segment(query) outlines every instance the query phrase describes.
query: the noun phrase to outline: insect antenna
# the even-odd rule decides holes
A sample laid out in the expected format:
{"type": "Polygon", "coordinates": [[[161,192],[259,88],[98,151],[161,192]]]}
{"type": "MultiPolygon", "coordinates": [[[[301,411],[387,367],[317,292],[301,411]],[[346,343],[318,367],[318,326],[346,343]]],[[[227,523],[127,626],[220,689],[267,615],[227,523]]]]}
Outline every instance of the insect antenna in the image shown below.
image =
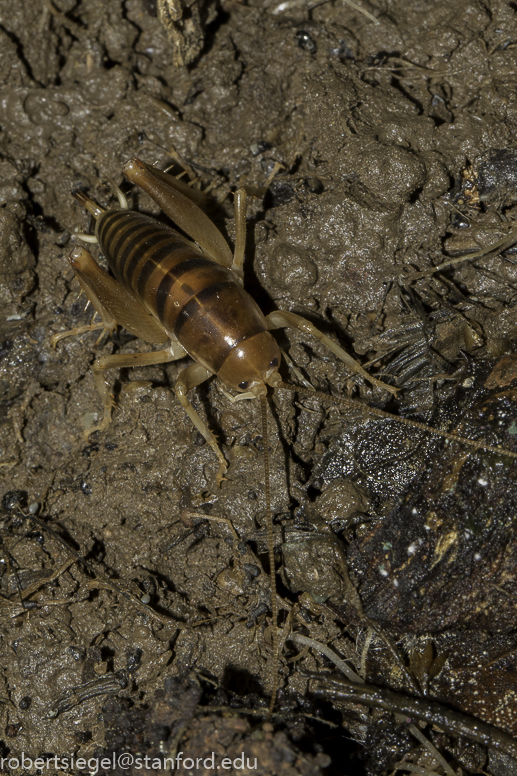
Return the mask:
{"type": "Polygon", "coordinates": [[[271,605],[272,623],[272,648],[273,654],[272,669],[273,675],[271,697],[268,712],[268,718],[272,714],[275,704],[278,687],[278,637],[277,632],[278,608],[276,584],[273,526],[271,500],[269,452],[268,447],[267,396],[261,395],[261,410],[263,445],[263,454],[265,483],[266,517],[269,562],[270,568],[271,605]]]}
{"type": "Polygon", "coordinates": [[[346,397],[337,397],[318,391],[300,387],[279,381],[274,390],[281,389],[311,397],[317,397],[348,408],[358,409],[364,414],[397,421],[400,423],[417,429],[461,444],[501,455],[517,458],[517,453],[500,446],[492,446],[487,444],[482,440],[473,440],[454,433],[444,431],[410,419],[401,417],[372,406],[365,404],[359,400],[346,397]]]}

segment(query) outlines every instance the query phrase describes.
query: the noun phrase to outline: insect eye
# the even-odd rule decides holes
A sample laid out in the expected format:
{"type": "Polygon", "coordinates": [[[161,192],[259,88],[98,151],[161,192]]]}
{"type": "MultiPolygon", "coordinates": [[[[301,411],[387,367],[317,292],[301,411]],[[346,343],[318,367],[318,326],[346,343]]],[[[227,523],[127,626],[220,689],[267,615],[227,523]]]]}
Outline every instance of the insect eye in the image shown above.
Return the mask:
{"type": "Polygon", "coordinates": [[[279,361],[277,357],[275,357],[270,363],[269,367],[271,368],[275,368],[278,367],[279,363],[279,361]]]}
{"type": "Polygon", "coordinates": [[[240,383],[239,383],[238,387],[242,390],[246,390],[248,388],[249,382],[250,381],[244,381],[240,383]]]}

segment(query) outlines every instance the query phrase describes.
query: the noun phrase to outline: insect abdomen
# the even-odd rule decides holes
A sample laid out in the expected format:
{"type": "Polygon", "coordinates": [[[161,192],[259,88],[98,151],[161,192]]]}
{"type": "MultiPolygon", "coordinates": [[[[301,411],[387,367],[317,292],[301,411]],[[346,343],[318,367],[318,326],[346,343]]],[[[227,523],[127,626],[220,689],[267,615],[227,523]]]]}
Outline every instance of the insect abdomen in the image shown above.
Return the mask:
{"type": "Polygon", "coordinates": [[[231,350],[242,342],[267,329],[267,325],[263,315],[254,301],[236,281],[231,271],[199,253],[189,246],[176,231],[145,215],[126,210],[104,211],[97,220],[96,233],[101,247],[115,276],[152,314],[162,325],[170,336],[176,338],[191,355],[211,371],[217,373],[231,350]]]}

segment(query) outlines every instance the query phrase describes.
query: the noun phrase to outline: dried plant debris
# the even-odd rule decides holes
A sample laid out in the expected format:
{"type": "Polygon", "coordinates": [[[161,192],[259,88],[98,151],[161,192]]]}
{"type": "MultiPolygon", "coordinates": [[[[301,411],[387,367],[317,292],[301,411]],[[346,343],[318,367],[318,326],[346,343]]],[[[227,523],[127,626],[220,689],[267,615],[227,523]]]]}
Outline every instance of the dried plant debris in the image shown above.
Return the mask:
{"type": "Polygon", "coordinates": [[[207,26],[217,17],[217,4],[212,0],[157,0],[158,16],[166,31],[172,46],[172,56],[175,66],[182,66],[191,64],[199,55],[205,42],[205,34],[207,26]]]}
{"type": "Polygon", "coordinates": [[[491,148],[490,152],[477,160],[475,166],[467,167],[462,173],[462,186],[459,201],[463,195],[468,205],[473,206],[482,203],[486,206],[494,206],[501,209],[517,204],[517,179],[515,169],[517,158],[517,148],[504,148],[495,150],[491,148]]]}

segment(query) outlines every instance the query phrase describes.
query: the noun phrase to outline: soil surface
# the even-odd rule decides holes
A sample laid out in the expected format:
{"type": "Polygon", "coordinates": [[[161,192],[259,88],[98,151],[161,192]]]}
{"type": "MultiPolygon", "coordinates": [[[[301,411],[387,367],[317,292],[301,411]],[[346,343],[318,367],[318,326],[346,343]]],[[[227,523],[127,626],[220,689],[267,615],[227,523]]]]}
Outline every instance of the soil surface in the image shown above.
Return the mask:
{"type": "MultiPolygon", "coordinates": [[[[382,380],[399,388],[398,396],[371,387],[314,339],[293,328],[277,335],[292,364],[281,367],[284,380],[369,404],[441,429],[516,451],[517,401],[517,268],[512,250],[467,258],[510,235],[517,205],[517,5],[506,0],[361,0],[361,9],[342,0],[177,0],[38,0],[22,3],[0,0],[0,474],[2,506],[0,712],[3,757],[133,755],[256,758],[258,767],[233,765],[229,773],[388,774],[402,758],[422,773],[445,774],[436,751],[459,773],[517,774],[517,692],[517,462],[507,455],[472,449],[406,425],[314,397],[277,390],[270,399],[269,442],[280,619],[279,691],[274,714],[266,717],[277,670],[272,648],[261,418],[256,401],[232,403],[215,378],[195,392],[191,401],[217,435],[229,464],[228,479],[216,487],[216,457],[181,409],[172,387],[188,361],[107,373],[117,403],[108,430],[83,437],[103,416],[90,365],[97,356],[151,349],[123,330],[96,346],[97,331],[61,339],[53,349],[50,337],[92,321],[66,257],[92,225],[70,190],[80,188],[104,205],[117,206],[113,186],[122,185],[133,208],[165,219],[149,199],[122,182],[121,166],[132,156],[185,174],[207,193],[207,209],[232,247],[235,234],[231,191],[244,185],[249,195],[245,286],[266,313],[278,308],[304,315],[382,380]],[[418,728],[379,708],[315,692],[307,673],[336,671],[329,648],[370,685],[435,700],[468,719],[462,736],[451,723],[418,728]],[[475,737],[476,719],[494,726],[487,741],[475,737]]],[[[135,764],[98,773],[161,773],[135,764]]]]}

